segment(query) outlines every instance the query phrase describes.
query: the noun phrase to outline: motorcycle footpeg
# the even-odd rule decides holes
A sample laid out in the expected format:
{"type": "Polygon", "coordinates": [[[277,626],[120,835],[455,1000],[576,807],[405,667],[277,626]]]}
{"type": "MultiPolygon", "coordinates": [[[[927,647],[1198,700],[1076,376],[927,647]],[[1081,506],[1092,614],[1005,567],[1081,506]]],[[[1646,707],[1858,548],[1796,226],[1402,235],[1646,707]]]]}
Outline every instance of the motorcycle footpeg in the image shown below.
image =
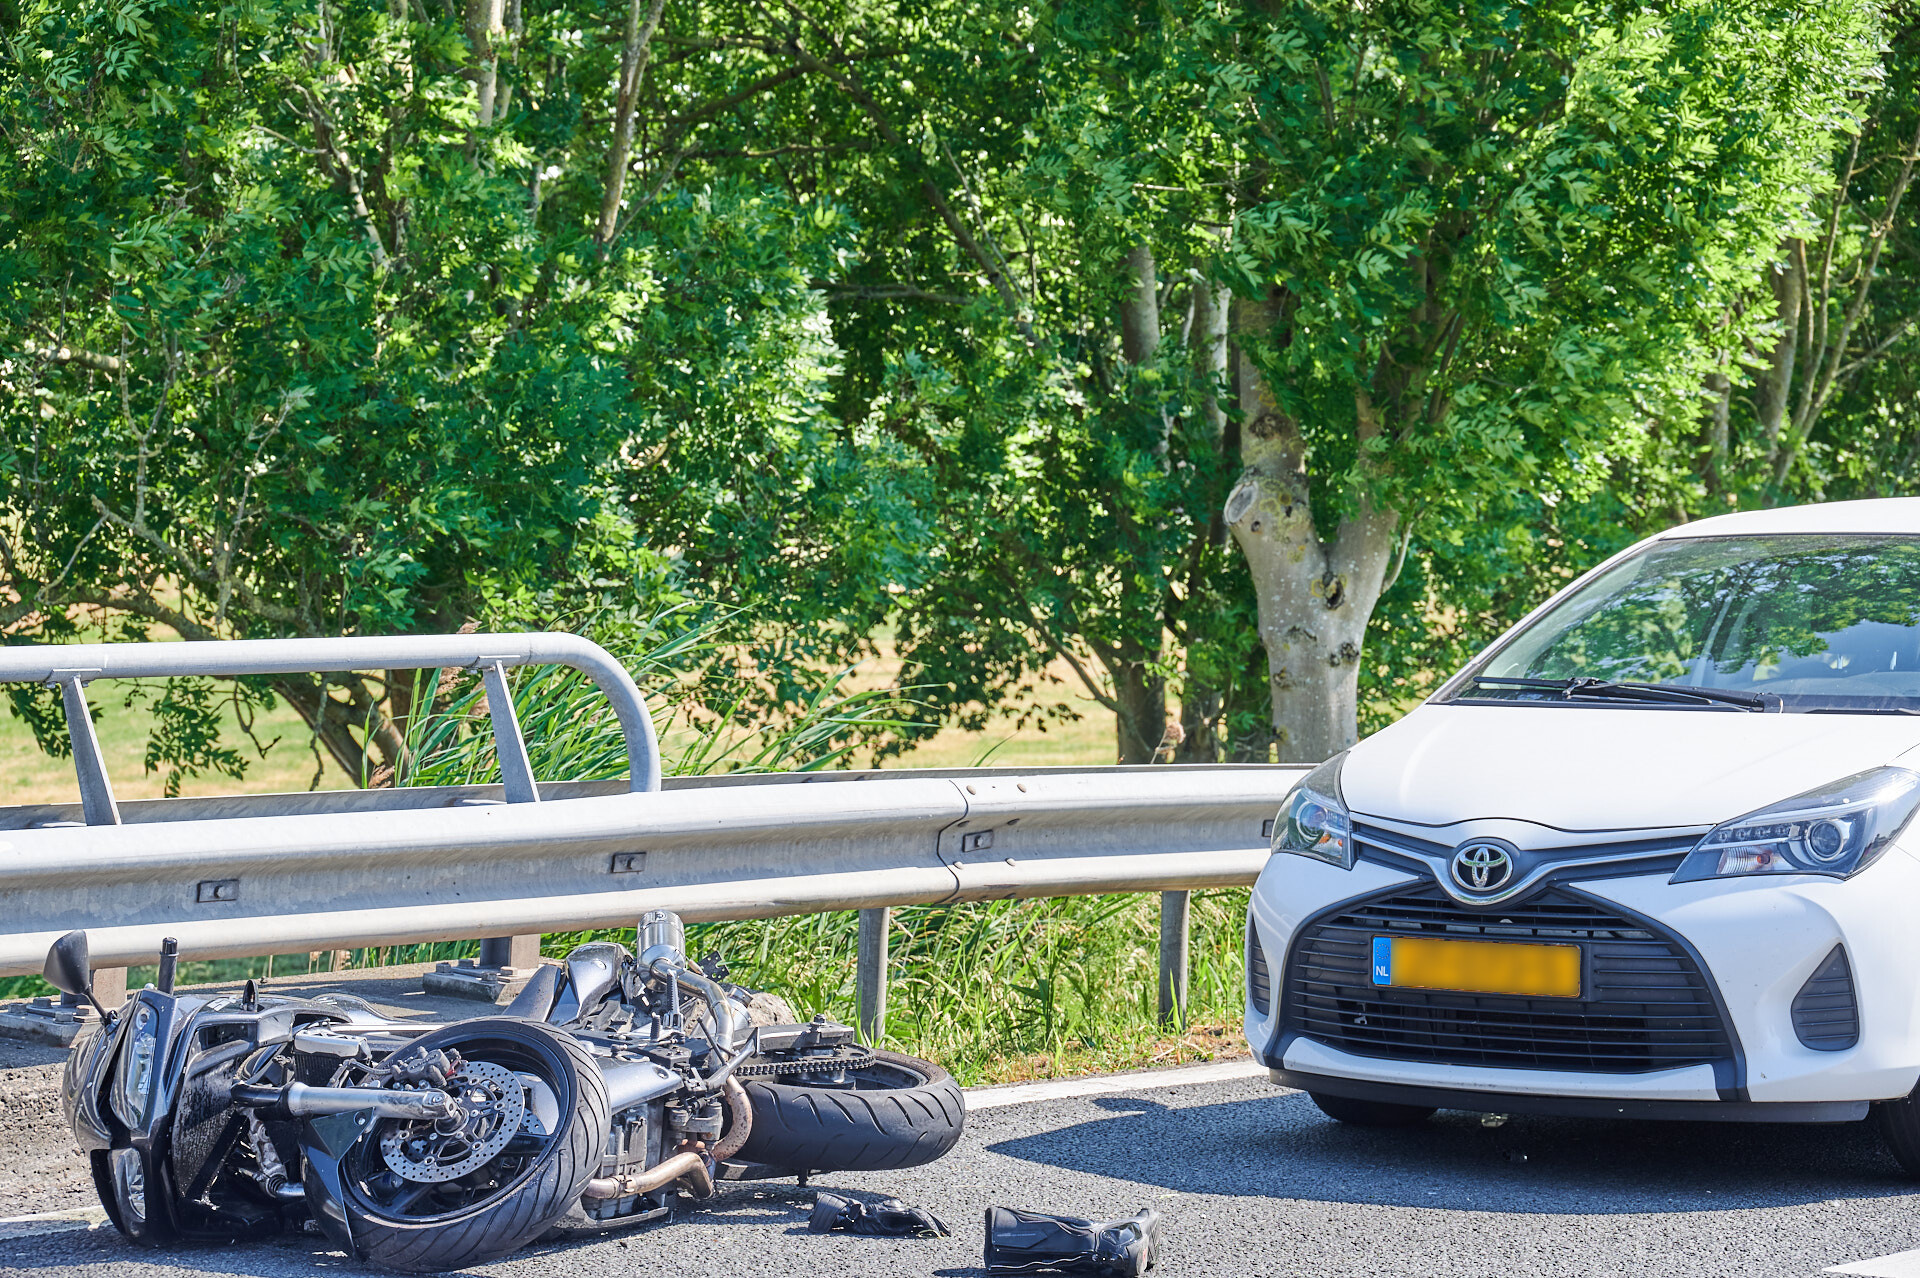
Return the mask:
{"type": "Polygon", "coordinates": [[[1002,1207],[988,1207],[985,1216],[985,1267],[989,1274],[1041,1274],[1092,1275],[1101,1278],[1142,1278],[1154,1263],[1159,1241],[1160,1213],[1148,1208],[1132,1218],[1102,1222],[1002,1207]]]}
{"type": "Polygon", "coordinates": [[[808,1225],[809,1231],[815,1233],[840,1232],[879,1237],[946,1237],[951,1233],[946,1225],[926,1209],[907,1206],[898,1199],[888,1198],[876,1203],[868,1203],[822,1192],[817,1194],[808,1225]]]}

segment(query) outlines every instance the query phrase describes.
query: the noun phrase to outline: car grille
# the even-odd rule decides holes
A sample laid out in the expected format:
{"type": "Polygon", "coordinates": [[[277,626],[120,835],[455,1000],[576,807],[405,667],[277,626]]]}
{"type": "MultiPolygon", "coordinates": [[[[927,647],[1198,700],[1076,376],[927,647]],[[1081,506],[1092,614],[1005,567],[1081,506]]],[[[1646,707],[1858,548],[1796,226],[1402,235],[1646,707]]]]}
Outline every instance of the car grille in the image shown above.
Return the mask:
{"type": "Polygon", "coordinates": [[[1646,924],[1619,916],[1595,901],[1558,888],[1494,910],[1469,910],[1429,884],[1396,888],[1349,905],[1304,927],[1291,949],[1283,982],[1285,1028],[1339,1050],[1365,1056],[1438,1063],[1608,1073],[1640,1072],[1732,1059],[1732,1045],[1708,981],[1680,943],[1646,924]],[[1580,942],[1587,953],[1583,997],[1577,1000],[1451,993],[1374,986],[1371,982],[1371,940],[1376,935],[1580,942]]]}
{"type": "Polygon", "coordinates": [[[1257,929],[1250,921],[1247,929],[1248,949],[1246,966],[1249,998],[1253,1007],[1262,1017],[1271,1014],[1271,996],[1269,970],[1259,939],[1257,929]]]}

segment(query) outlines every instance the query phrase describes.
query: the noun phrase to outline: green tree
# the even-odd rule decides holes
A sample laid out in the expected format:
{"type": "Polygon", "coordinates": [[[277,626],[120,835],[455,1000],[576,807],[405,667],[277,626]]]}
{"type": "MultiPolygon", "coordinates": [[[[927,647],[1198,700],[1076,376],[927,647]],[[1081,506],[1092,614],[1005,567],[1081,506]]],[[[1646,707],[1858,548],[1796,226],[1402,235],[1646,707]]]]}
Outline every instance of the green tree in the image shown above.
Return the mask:
{"type": "MultiPolygon", "coordinates": [[[[635,97],[661,7],[612,13],[574,5],[253,4],[218,9],[160,0],[7,5],[0,18],[0,416],[0,622],[13,640],[60,640],[85,622],[131,637],[159,625],[190,638],[390,632],[538,621],[659,581],[672,565],[648,549],[612,472],[656,419],[782,418],[791,396],[765,388],[813,382],[821,348],[784,340],[819,309],[806,282],[833,262],[840,231],[833,211],[745,181],[669,190],[674,160],[637,144],[635,97]],[[751,267],[687,249],[694,240],[755,246],[751,267]],[[722,384],[756,389],[716,410],[696,388],[722,384]]],[[[374,778],[403,762],[408,683],[366,677],[276,683],[351,777],[374,778]]],[[[715,75],[681,77],[678,99],[655,97],[656,114],[698,115],[741,86],[715,75]]],[[[238,756],[198,757],[232,771],[238,756]]]]}
{"type": "Polygon", "coordinates": [[[662,438],[674,476],[636,475],[641,508],[662,510],[688,474],[714,477],[710,494],[685,503],[673,537],[691,571],[779,622],[780,641],[844,660],[886,619],[916,681],[949,689],[926,710],[976,727],[995,706],[1013,700],[1038,717],[1071,711],[1043,703],[1042,672],[1058,658],[1117,720],[1116,758],[1145,763],[1166,744],[1168,680],[1184,687],[1185,757],[1211,757],[1244,703],[1249,628],[1234,613],[1245,579],[1217,513],[1235,472],[1219,378],[1225,364],[1225,299],[1192,265],[1206,235],[1180,222],[1204,200],[1139,208],[1124,190],[1081,181],[1087,153],[1155,142],[1152,121],[1117,129],[1106,116],[1117,92],[1156,58],[1142,46],[1116,45],[1093,71],[1062,50],[1045,14],[1014,6],[791,6],[703,11],[697,40],[667,15],[659,39],[727,50],[739,79],[775,87],[726,117],[703,122],[707,141],[683,160],[683,176],[737,171],[743,156],[790,191],[830,194],[858,228],[840,272],[819,278],[839,363],[825,387],[826,422],[796,419],[777,435],[719,431],[724,452],[796,461],[741,474],[699,456],[706,438],[662,438]]]}
{"type": "Polygon", "coordinates": [[[1912,491],[1920,461],[1920,378],[1915,377],[1915,355],[1920,352],[1920,196],[1913,188],[1920,157],[1920,8],[1904,2],[1889,7],[1886,46],[1878,76],[1855,91],[1859,125],[1835,151],[1832,183],[1780,244],[1770,272],[1739,304],[1766,319],[1765,327],[1708,379],[1703,428],[1696,448],[1698,484],[1692,506],[1705,511],[1778,500],[1887,495],[1912,491]]]}
{"type": "Polygon", "coordinates": [[[1862,3],[1728,5],[1680,0],[1658,6],[1475,2],[1342,5],[1303,1],[1185,12],[1195,102],[1234,144],[1234,165],[1216,174],[1232,202],[1233,235],[1223,269],[1235,292],[1242,473],[1224,513],[1251,570],[1272,683],[1273,724],[1283,759],[1322,758],[1354,740],[1358,669],[1368,621],[1422,526],[1467,527],[1515,490],[1583,498],[1602,487],[1616,461],[1646,454],[1661,422],[1695,420],[1701,379],[1758,327],[1733,307],[1823,186],[1835,138],[1849,123],[1850,94],[1873,65],[1874,13],[1862,3]]]}

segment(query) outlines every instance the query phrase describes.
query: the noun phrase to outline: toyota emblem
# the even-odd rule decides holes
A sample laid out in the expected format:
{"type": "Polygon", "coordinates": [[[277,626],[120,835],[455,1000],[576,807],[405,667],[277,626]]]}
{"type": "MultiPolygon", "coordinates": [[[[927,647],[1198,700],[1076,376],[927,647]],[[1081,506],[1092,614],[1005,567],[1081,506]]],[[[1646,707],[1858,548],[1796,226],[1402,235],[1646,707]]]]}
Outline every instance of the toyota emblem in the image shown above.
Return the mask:
{"type": "Polygon", "coordinates": [[[1450,870],[1455,883],[1465,890],[1480,893],[1493,892],[1505,886],[1513,877],[1514,861],[1510,851],[1498,844],[1487,842],[1470,842],[1460,846],[1452,856],[1450,870]]]}

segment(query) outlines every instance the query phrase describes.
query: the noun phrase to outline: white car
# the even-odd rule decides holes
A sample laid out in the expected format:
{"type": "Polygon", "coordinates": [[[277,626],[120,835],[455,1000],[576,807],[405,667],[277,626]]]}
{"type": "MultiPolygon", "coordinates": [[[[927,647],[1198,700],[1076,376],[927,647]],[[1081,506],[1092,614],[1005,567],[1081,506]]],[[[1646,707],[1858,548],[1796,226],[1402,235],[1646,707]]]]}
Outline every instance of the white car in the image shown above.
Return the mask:
{"type": "Polygon", "coordinates": [[[1662,533],[1605,562],[1537,609],[1405,718],[1317,768],[1294,788],[1276,820],[1272,854],[1252,893],[1247,936],[1247,1039],[1277,1083],[1306,1090],[1332,1118],[1377,1126],[1421,1121],[1436,1109],[1643,1118],[1842,1122],[1873,1118],[1905,1170],[1920,1176],[1920,856],[1920,513],[1920,498],[1842,503],[1719,516],[1662,533]]]}

